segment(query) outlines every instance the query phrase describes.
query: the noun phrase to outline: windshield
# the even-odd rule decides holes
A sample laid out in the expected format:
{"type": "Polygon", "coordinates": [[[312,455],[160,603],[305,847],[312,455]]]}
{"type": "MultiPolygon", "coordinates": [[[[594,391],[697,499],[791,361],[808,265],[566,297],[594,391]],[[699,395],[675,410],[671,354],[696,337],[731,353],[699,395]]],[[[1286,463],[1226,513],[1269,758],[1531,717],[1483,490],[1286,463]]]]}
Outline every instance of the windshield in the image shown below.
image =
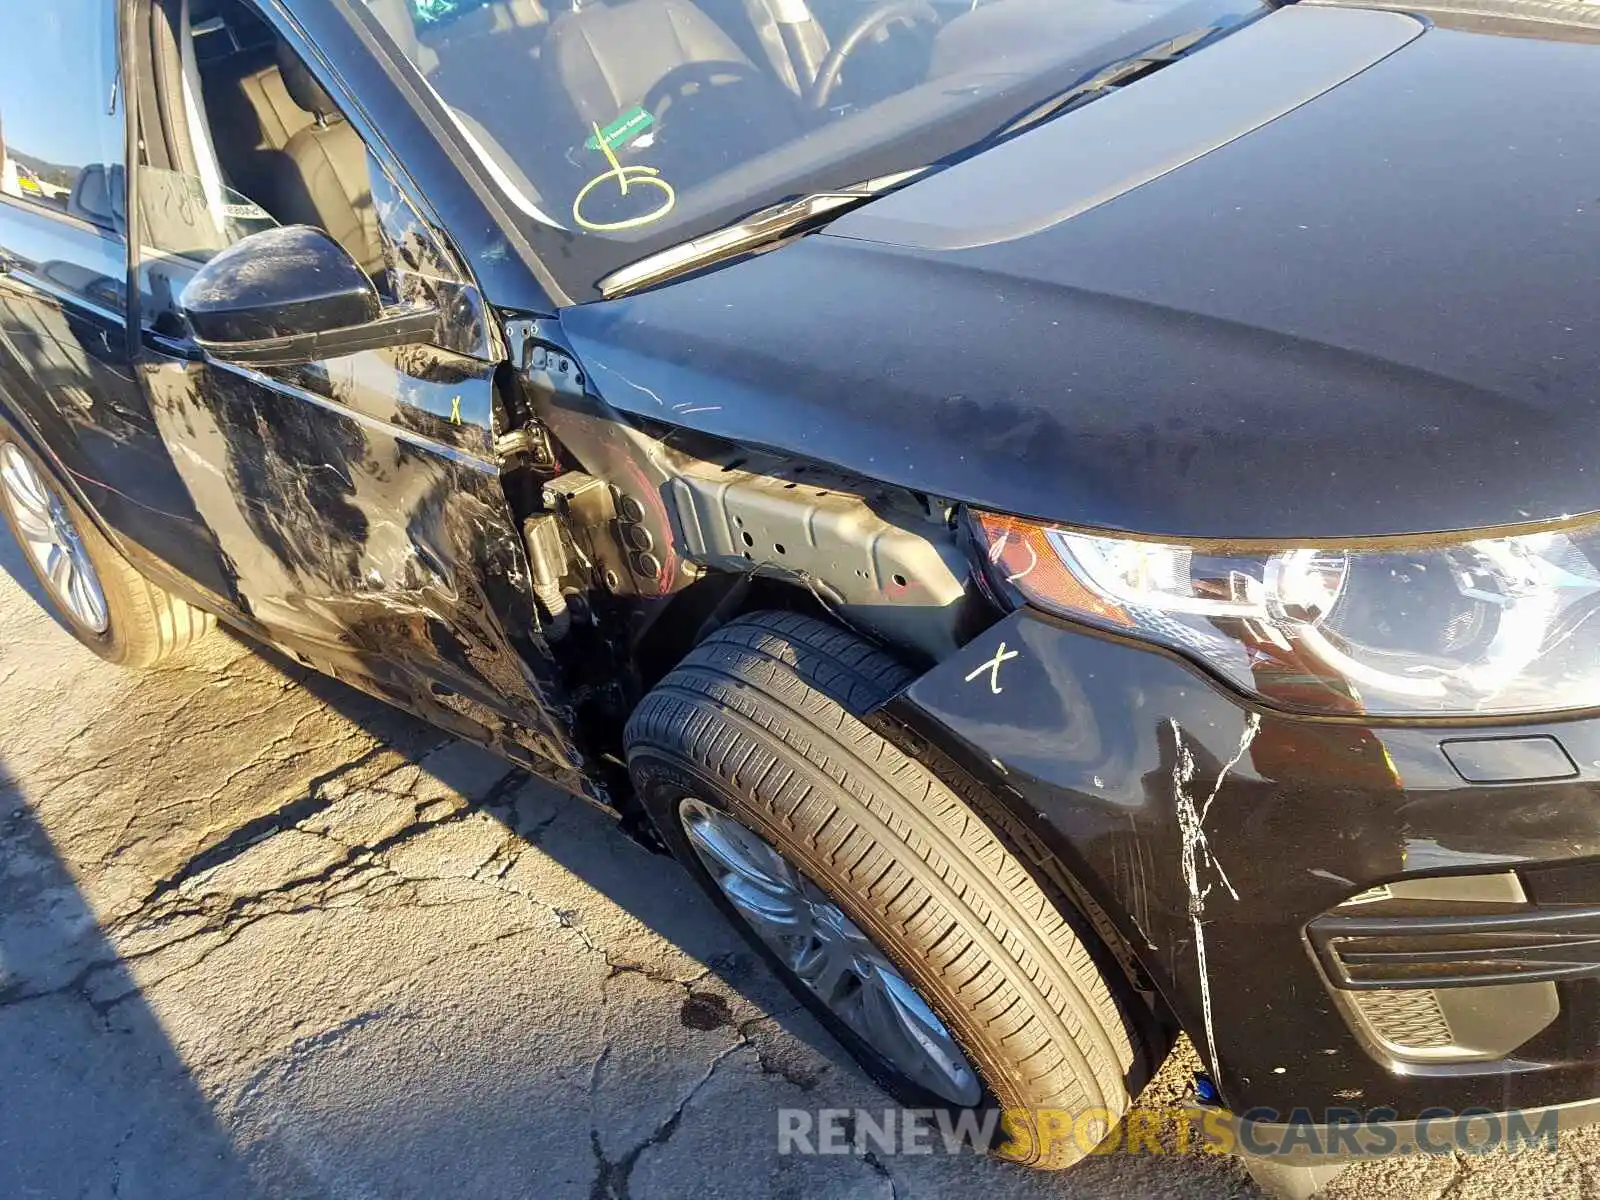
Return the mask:
{"type": "Polygon", "coordinates": [[[528,234],[574,300],[592,299],[599,279],[654,252],[721,227],[788,197],[857,185],[955,158],[1053,95],[1084,80],[1106,64],[1195,29],[1221,28],[1257,11],[1255,5],[1224,0],[547,0],[365,0],[373,16],[430,86],[459,134],[527,226],[528,234]]]}

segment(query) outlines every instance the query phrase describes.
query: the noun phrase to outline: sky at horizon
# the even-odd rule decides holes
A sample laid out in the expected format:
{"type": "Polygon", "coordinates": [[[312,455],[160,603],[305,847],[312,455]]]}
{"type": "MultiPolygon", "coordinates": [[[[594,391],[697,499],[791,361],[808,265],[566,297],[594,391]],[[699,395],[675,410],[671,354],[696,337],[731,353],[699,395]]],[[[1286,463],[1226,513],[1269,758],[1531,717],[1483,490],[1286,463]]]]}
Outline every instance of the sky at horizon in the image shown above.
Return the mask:
{"type": "Polygon", "coordinates": [[[121,161],[123,122],[120,99],[115,113],[110,111],[116,67],[115,40],[115,6],[113,0],[0,0],[0,125],[8,150],[70,167],[121,161]]]}

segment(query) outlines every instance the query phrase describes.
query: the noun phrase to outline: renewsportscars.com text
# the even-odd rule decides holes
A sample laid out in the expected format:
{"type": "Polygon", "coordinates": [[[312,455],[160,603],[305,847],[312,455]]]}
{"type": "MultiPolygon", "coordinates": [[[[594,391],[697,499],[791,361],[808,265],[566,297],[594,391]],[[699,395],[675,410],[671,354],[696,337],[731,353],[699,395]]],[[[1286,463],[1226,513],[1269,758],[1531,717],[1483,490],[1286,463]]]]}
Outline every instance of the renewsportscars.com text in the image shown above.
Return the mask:
{"type": "Polygon", "coordinates": [[[1303,1108],[1284,1114],[1262,1108],[1237,1117],[1218,1109],[1134,1108],[1117,1120],[1108,1110],[1015,1109],[959,1112],[891,1107],[882,1109],[779,1109],[777,1116],[778,1153],[785,1155],[987,1154],[1027,1161],[1066,1139],[1087,1154],[1183,1154],[1195,1152],[1260,1155],[1307,1154],[1361,1158],[1413,1153],[1443,1155],[1455,1152],[1482,1154],[1496,1150],[1557,1152],[1560,1137],[1556,1112],[1431,1109],[1399,1127],[1395,1110],[1336,1108],[1314,1115],[1303,1108]]]}

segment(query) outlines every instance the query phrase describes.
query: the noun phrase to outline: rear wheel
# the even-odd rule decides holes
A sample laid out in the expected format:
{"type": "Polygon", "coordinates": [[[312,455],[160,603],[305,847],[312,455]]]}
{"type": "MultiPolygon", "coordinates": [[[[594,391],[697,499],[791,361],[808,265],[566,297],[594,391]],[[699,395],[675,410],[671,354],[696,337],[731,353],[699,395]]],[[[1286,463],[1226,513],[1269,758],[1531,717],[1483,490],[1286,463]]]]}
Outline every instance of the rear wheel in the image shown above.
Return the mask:
{"type": "Polygon", "coordinates": [[[1078,915],[1054,904],[1014,854],[960,797],[859,719],[909,680],[905,668],[861,639],[805,615],[762,612],[731,623],[703,642],[645,698],[627,726],[629,765],[641,797],[665,841],[796,993],[881,1084],[910,1106],[1007,1109],[1005,1156],[1042,1167],[1068,1167],[1128,1108],[1127,1076],[1136,1060],[1135,1033],[1079,934],[1078,915]]]}
{"type": "Polygon", "coordinates": [[[54,604],[61,621],[71,633],[103,659],[125,666],[147,666],[196,641],[213,627],[212,617],[146,581],[100,532],[79,506],[56,485],[49,472],[30,449],[0,432],[0,507],[35,576],[54,604]]]}

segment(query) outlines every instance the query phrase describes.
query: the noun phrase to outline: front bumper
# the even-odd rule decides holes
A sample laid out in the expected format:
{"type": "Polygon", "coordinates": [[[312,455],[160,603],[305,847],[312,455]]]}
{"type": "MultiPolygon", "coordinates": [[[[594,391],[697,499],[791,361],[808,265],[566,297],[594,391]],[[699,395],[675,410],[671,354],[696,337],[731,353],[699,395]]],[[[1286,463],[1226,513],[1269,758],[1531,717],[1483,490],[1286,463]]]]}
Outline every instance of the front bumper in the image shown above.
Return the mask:
{"type": "Polygon", "coordinates": [[[1254,706],[1177,657],[1022,611],[998,623],[891,701],[884,715],[931,742],[1028,825],[1102,908],[1208,1061],[1227,1109],[1260,1122],[1320,1122],[1353,1109],[1404,1122],[1434,1109],[1534,1109],[1588,1100],[1600,1087],[1600,720],[1375,724],[1297,717],[1254,706]],[[1505,737],[1554,739],[1565,755],[1554,768],[1522,742],[1483,746],[1505,737]],[[1468,783],[1460,765],[1470,775],[1508,775],[1522,782],[1468,783]]]}

